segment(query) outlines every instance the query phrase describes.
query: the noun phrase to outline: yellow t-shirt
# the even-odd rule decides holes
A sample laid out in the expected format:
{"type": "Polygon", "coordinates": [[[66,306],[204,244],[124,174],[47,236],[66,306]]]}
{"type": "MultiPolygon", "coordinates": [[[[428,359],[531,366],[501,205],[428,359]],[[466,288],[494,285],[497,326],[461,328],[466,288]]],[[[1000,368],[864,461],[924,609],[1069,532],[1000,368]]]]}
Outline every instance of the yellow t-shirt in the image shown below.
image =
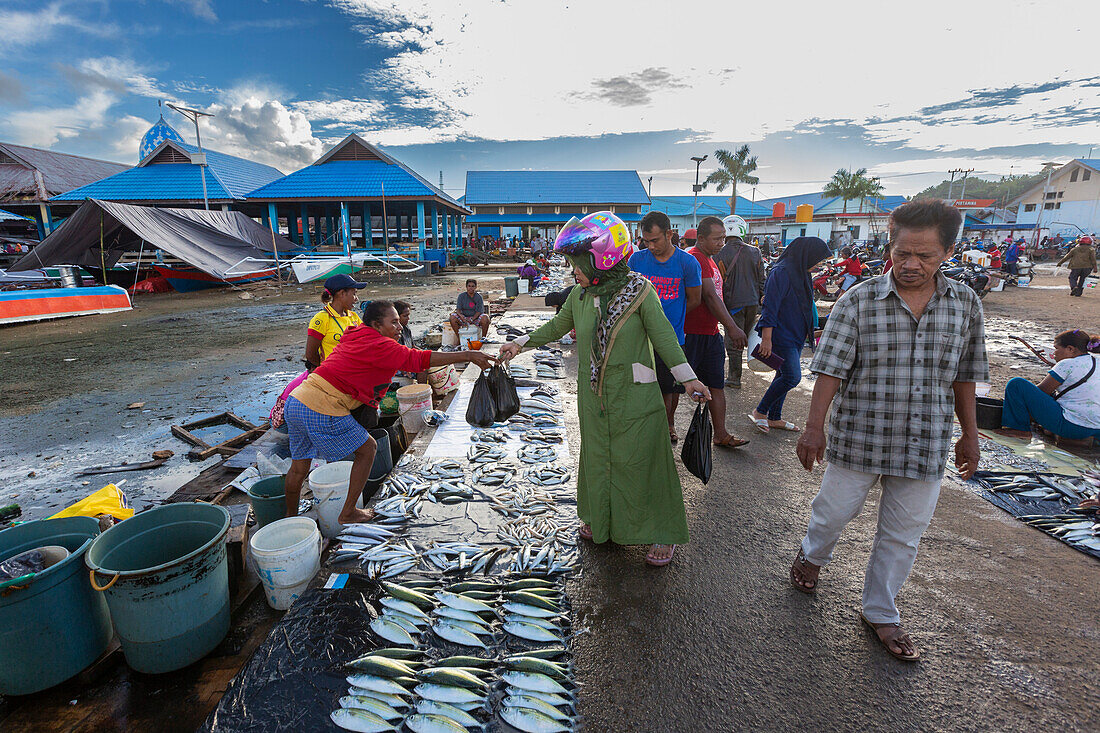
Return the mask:
{"type": "Polygon", "coordinates": [[[326,305],[324,310],[320,311],[311,319],[307,331],[309,335],[321,340],[320,351],[320,357],[322,361],[330,355],[346,330],[351,327],[362,324],[362,320],[354,310],[349,309],[346,315],[340,316],[331,306],[326,305]]]}

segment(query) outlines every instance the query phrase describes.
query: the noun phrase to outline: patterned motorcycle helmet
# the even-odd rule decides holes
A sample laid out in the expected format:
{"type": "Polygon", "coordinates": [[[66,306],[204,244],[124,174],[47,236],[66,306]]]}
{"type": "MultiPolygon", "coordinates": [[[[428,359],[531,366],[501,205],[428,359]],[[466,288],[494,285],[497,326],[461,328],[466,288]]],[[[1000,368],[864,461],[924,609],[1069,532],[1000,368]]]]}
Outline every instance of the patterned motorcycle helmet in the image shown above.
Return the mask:
{"type": "Polygon", "coordinates": [[[742,217],[735,215],[730,215],[723,219],[724,232],[726,237],[733,236],[743,238],[748,232],[748,227],[747,223],[742,217]]]}
{"type": "Polygon", "coordinates": [[[606,271],[628,256],[631,250],[631,238],[627,227],[624,222],[611,212],[603,211],[590,214],[579,220],[575,217],[571,218],[560,231],[555,241],[554,251],[566,255],[574,256],[589,253],[596,269],[606,271]]]}

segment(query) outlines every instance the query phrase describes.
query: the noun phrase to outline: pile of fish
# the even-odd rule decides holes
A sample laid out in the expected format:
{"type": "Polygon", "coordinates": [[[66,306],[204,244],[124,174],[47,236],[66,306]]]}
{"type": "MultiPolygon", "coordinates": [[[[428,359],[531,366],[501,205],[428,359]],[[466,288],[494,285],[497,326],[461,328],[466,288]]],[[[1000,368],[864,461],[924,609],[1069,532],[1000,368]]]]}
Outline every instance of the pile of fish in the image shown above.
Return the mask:
{"type": "Polygon", "coordinates": [[[495,716],[519,730],[531,733],[565,733],[575,730],[576,689],[565,643],[569,627],[561,586],[535,577],[502,582],[467,581],[440,587],[432,581],[414,581],[403,584],[381,583],[385,593],[379,600],[381,614],[369,625],[376,635],[395,646],[377,649],[347,663],[347,691],[330,717],[337,726],[352,731],[394,731],[403,725],[416,733],[462,733],[468,730],[483,730],[495,716]],[[488,656],[457,655],[434,658],[440,647],[422,648],[421,642],[428,630],[442,641],[489,652],[488,656]],[[488,647],[499,647],[506,638],[555,646],[495,656],[488,647]]]}
{"type": "Polygon", "coordinates": [[[484,444],[478,444],[471,446],[467,453],[467,459],[470,463],[479,464],[493,463],[501,461],[505,459],[507,455],[504,449],[484,444]]]}
{"type": "Polygon", "coordinates": [[[475,469],[473,473],[475,482],[480,485],[494,487],[503,486],[513,481],[516,475],[516,469],[510,465],[505,463],[498,463],[494,465],[487,464],[481,465],[475,469]]]}
{"type": "Polygon", "coordinates": [[[563,442],[564,438],[563,434],[558,431],[533,428],[532,429],[524,430],[520,437],[521,441],[526,443],[547,444],[559,444],[563,442]]]}
{"type": "Polygon", "coordinates": [[[1095,498],[1100,490],[1100,478],[1086,473],[1076,479],[1055,474],[1034,472],[1018,473],[977,471],[972,479],[991,492],[1011,494],[1019,498],[1038,500],[1059,500],[1076,505],[1084,499],[1095,498]]]}
{"type": "Polygon", "coordinates": [[[506,443],[508,439],[507,431],[501,429],[480,429],[472,431],[471,442],[490,443],[506,443]]]}
{"type": "Polygon", "coordinates": [[[1075,547],[1100,552],[1100,517],[1094,513],[1088,514],[1082,511],[1055,515],[1025,515],[1017,518],[1029,525],[1037,528],[1075,547]]]}

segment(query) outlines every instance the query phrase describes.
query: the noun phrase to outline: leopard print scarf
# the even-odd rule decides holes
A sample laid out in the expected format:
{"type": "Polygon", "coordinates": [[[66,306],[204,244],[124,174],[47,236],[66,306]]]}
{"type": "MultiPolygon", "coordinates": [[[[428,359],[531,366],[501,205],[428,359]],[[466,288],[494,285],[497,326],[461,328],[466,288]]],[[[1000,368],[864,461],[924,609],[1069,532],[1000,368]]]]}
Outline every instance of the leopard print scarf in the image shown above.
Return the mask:
{"type": "Polygon", "coordinates": [[[626,283],[611,299],[604,309],[597,300],[597,323],[591,345],[591,366],[590,381],[593,392],[599,395],[601,374],[609,355],[609,348],[623,318],[633,312],[635,303],[644,294],[649,280],[634,272],[630,272],[626,283]]]}

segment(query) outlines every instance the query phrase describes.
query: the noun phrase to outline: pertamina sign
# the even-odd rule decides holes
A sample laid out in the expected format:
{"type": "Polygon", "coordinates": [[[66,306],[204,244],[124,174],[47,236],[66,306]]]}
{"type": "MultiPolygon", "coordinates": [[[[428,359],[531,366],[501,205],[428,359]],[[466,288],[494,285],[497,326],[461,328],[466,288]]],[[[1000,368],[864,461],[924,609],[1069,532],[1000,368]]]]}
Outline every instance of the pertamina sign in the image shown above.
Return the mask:
{"type": "Polygon", "coordinates": [[[997,199],[961,199],[952,201],[952,206],[956,208],[987,208],[991,207],[996,203],[997,199]]]}

